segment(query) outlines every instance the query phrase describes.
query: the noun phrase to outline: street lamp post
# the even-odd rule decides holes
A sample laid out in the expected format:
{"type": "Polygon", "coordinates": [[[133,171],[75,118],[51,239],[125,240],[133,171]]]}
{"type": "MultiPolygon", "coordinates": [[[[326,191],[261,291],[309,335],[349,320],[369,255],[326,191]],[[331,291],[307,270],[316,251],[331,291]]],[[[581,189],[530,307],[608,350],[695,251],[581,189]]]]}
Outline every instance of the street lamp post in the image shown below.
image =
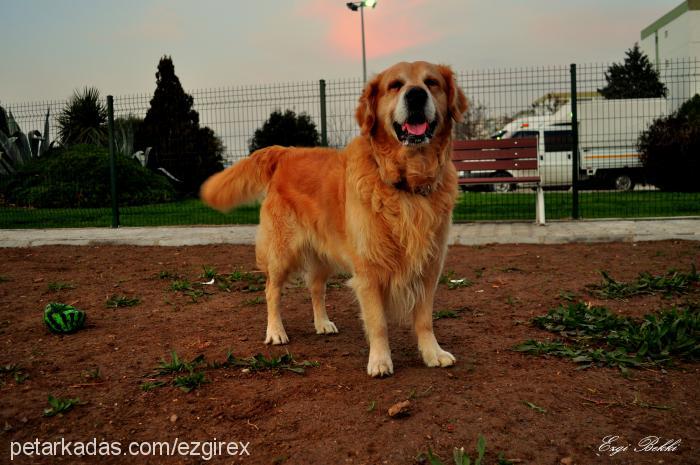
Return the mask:
{"type": "Polygon", "coordinates": [[[350,10],[355,11],[359,9],[361,17],[361,29],[362,51],[363,75],[363,81],[367,82],[366,69],[365,39],[364,28],[364,16],[363,12],[365,7],[373,8],[377,5],[377,0],[363,0],[356,2],[349,2],[345,4],[350,10]]]}

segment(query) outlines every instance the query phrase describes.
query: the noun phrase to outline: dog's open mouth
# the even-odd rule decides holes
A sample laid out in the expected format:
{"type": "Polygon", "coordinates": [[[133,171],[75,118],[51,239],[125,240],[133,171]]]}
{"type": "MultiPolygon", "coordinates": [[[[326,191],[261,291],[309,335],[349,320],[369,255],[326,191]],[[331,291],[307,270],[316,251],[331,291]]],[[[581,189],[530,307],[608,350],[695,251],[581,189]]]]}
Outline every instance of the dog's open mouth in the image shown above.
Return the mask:
{"type": "Polygon", "coordinates": [[[434,131],[437,125],[437,120],[429,122],[424,118],[421,120],[407,121],[401,124],[397,122],[393,123],[394,130],[399,141],[404,145],[414,145],[427,144],[433,136],[434,131]]]}

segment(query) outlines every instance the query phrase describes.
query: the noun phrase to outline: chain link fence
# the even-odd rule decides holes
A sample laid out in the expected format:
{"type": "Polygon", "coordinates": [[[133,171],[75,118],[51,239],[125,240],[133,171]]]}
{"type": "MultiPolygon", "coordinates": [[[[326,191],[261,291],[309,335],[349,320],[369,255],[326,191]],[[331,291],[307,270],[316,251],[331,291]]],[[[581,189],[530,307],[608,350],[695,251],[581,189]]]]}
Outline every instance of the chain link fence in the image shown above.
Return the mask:
{"type": "MultiPolygon", "coordinates": [[[[599,92],[606,84],[605,74],[609,65],[578,65],[573,80],[571,67],[563,66],[511,69],[478,70],[457,73],[458,82],[467,95],[470,105],[462,123],[455,128],[455,138],[463,140],[497,138],[537,137],[539,172],[545,187],[546,219],[700,216],[700,192],[678,192],[672,185],[662,190],[650,183],[637,150],[638,136],[658,119],[670,115],[700,90],[700,61],[690,59],[662,64],[658,72],[668,94],[662,98],[605,100],[599,92]],[[572,125],[573,99],[576,105],[577,121],[572,125]],[[579,144],[574,148],[574,129],[578,130],[579,144]]],[[[359,133],[353,114],[364,83],[359,79],[324,81],[207,89],[190,91],[201,126],[209,127],[223,143],[225,166],[247,156],[250,140],[274,110],[291,110],[309,115],[321,134],[321,140],[332,147],[343,147],[359,133]]],[[[225,215],[210,210],[194,198],[179,198],[172,201],[120,208],[121,226],[256,223],[259,218],[257,206],[243,207],[225,215]]],[[[462,192],[455,208],[454,221],[505,220],[534,220],[535,194],[531,187],[505,183],[469,189],[462,192]]],[[[22,228],[110,226],[113,212],[108,208],[71,208],[68,204],[57,208],[38,208],[33,205],[18,205],[8,200],[6,193],[10,176],[0,176],[0,228],[22,228]]],[[[57,117],[68,101],[47,101],[30,103],[1,103],[31,140],[30,131],[37,129],[43,133],[48,110],[49,139],[55,140],[58,133],[57,117]]],[[[150,106],[151,94],[114,96],[114,115],[116,119],[143,118],[150,106]]],[[[511,173],[485,173],[501,177],[511,173]]],[[[178,154],[184,164],[188,154],[178,154]]]]}

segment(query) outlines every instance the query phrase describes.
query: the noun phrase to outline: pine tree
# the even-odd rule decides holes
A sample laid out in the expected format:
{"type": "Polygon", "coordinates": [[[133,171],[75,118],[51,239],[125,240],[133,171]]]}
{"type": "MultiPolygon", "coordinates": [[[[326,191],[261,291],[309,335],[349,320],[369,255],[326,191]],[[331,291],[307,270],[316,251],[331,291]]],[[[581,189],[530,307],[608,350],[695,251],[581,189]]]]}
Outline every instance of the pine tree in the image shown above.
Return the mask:
{"type": "Polygon", "coordinates": [[[136,137],[138,148],[152,147],[148,165],[152,170],[161,167],[183,182],[175,184],[179,191],[186,194],[196,194],[201,184],[207,177],[223,168],[223,144],[210,128],[199,126],[199,115],[193,108],[194,98],[185,92],[175,72],[173,61],[170,56],[164,56],[159,62],[156,77],[156,89],[150,103],[150,107],[136,137]]]}
{"type": "Polygon", "coordinates": [[[614,63],[610,66],[605,74],[607,86],[598,90],[606,99],[652,98],[663,97],[667,96],[667,88],[659,79],[659,72],[653,67],[648,58],[639,48],[638,44],[635,43],[634,47],[626,51],[626,57],[623,64],[614,63]]]}

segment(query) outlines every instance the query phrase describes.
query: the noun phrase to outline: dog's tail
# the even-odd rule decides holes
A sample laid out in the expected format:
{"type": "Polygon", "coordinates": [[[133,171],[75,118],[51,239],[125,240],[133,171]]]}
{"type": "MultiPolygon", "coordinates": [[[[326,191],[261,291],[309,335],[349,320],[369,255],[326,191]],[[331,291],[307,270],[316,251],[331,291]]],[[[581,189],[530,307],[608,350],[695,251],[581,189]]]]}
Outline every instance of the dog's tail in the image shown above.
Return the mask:
{"type": "Polygon", "coordinates": [[[215,209],[222,211],[227,211],[239,205],[251,202],[262,197],[266,193],[268,185],[276,169],[281,155],[285,153],[288,149],[278,146],[271,146],[259,150],[228,168],[212,176],[201,185],[200,196],[203,202],[215,209]]]}

